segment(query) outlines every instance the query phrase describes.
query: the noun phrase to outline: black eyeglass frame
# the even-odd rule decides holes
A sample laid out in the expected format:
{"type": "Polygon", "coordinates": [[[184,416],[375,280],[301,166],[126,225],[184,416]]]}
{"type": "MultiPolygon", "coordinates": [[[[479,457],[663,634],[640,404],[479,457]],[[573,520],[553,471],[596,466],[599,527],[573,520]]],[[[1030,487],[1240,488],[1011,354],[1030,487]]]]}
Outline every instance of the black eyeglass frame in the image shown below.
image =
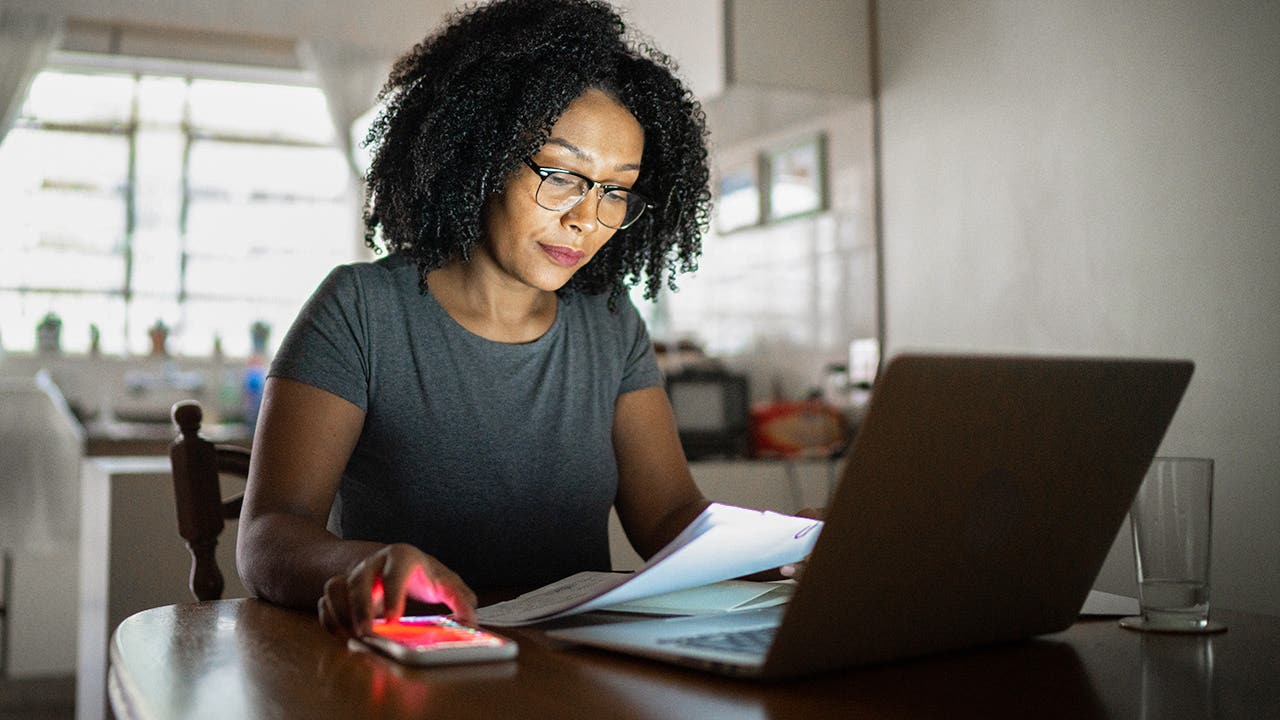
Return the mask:
{"type": "MultiPolygon", "coordinates": [[[[539,207],[554,212],[566,212],[579,204],[594,190],[599,189],[601,198],[611,191],[620,190],[633,195],[642,202],[642,210],[632,220],[615,227],[609,225],[599,218],[599,208],[597,208],[597,220],[607,227],[612,227],[618,230],[626,229],[631,226],[643,216],[645,211],[656,209],[657,206],[641,193],[629,187],[604,183],[593,179],[574,171],[562,168],[543,166],[538,165],[530,158],[524,158],[525,164],[540,177],[539,191],[542,182],[552,175],[565,174],[581,179],[588,184],[588,188],[574,204],[558,210],[546,207],[539,203],[539,207]]],[[[538,194],[535,190],[535,201],[538,194]]]]}

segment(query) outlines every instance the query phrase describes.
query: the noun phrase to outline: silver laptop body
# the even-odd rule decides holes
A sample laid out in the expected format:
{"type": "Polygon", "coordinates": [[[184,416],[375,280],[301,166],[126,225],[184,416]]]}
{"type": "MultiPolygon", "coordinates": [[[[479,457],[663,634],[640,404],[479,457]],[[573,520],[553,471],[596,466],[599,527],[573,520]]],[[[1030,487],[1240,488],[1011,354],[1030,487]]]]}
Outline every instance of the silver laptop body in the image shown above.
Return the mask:
{"type": "Polygon", "coordinates": [[[825,526],[789,606],[709,616],[624,622],[549,631],[548,636],[733,675],[782,677],[869,664],[1015,640],[1066,629],[1075,620],[1192,375],[1190,361],[903,354],[892,359],[879,381],[828,511],[825,526]],[[763,641],[756,651],[744,649],[753,639],[763,641]]]}

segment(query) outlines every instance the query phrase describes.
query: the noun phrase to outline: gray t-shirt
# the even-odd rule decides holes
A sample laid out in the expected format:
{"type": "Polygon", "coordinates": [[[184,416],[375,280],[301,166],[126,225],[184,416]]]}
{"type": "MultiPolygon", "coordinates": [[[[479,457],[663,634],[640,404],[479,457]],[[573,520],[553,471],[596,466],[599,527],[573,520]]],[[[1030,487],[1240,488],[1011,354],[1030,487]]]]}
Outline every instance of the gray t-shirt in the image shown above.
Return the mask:
{"type": "Polygon", "coordinates": [[[338,497],[340,528],[343,538],[411,543],[442,561],[474,588],[541,585],[583,570],[609,570],[607,520],[616,493],[617,473],[611,436],[615,399],[624,393],[662,383],[648,333],[634,306],[624,298],[615,314],[608,310],[606,296],[573,295],[559,300],[556,318],[544,336],[527,344],[496,343],[473,334],[453,320],[430,293],[418,294],[418,273],[413,262],[395,255],[374,262],[341,266],[332,271],[299,314],[272,364],[270,375],[296,380],[343,397],[366,412],[364,427],[343,476],[338,497]]]}

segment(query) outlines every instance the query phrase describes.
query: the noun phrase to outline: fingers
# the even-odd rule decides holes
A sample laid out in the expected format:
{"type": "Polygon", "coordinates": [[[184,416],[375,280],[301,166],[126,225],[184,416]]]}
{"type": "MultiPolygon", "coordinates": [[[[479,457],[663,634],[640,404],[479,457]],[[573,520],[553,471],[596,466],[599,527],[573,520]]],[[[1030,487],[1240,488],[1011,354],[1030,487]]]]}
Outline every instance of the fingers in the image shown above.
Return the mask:
{"type": "Polygon", "coordinates": [[[788,579],[799,580],[804,571],[806,565],[805,561],[781,566],[778,570],[779,574],[784,578],[788,579]]]}
{"type": "Polygon", "coordinates": [[[389,621],[394,621],[403,615],[404,610],[408,579],[417,563],[411,554],[396,550],[394,545],[388,547],[386,559],[383,565],[382,579],[384,594],[384,617],[389,621]]]}
{"type": "Polygon", "coordinates": [[[340,636],[348,637],[355,636],[355,632],[351,622],[351,614],[348,602],[348,590],[345,576],[335,576],[326,582],[323,593],[318,602],[318,613],[321,624],[328,632],[340,636]]]}
{"type": "Polygon", "coordinates": [[[437,562],[440,572],[436,573],[437,587],[437,592],[442,598],[444,602],[452,608],[457,619],[461,622],[468,624],[474,624],[477,599],[475,594],[457,574],[437,562]]]}
{"type": "Polygon", "coordinates": [[[374,584],[382,578],[383,551],[379,551],[355,566],[346,578],[346,608],[348,612],[348,623],[354,635],[359,636],[371,632],[373,619],[381,608],[374,608],[374,584]]]}
{"type": "Polygon", "coordinates": [[[434,558],[423,555],[425,561],[411,572],[407,586],[408,591],[414,598],[425,602],[444,603],[452,609],[456,620],[465,624],[474,624],[477,600],[474,593],[457,574],[434,558]]]}
{"type": "Polygon", "coordinates": [[[475,624],[476,596],[458,575],[434,558],[427,555],[410,545],[394,544],[383,548],[359,563],[347,574],[332,577],[327,581],[317,607],[322,626],[330,632],[342,636],[358,637],[372,631],[373,620],[379,616],[392,621],[402,617],[408,595],[427,603],[443,603],[450,606],[459,622],[475,624]]]}

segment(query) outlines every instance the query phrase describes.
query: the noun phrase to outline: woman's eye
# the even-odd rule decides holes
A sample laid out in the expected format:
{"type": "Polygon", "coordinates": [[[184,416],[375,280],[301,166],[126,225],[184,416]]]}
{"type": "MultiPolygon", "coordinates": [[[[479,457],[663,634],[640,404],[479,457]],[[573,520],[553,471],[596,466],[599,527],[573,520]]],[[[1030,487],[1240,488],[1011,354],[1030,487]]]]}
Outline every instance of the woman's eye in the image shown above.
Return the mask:
{"type": "Polygon", "coordinates": [[[548,176],[544,182],[558,188],[566,189],[580,186],[581,182],[575,177],[562,173],[556,173],[548,176]]]}

